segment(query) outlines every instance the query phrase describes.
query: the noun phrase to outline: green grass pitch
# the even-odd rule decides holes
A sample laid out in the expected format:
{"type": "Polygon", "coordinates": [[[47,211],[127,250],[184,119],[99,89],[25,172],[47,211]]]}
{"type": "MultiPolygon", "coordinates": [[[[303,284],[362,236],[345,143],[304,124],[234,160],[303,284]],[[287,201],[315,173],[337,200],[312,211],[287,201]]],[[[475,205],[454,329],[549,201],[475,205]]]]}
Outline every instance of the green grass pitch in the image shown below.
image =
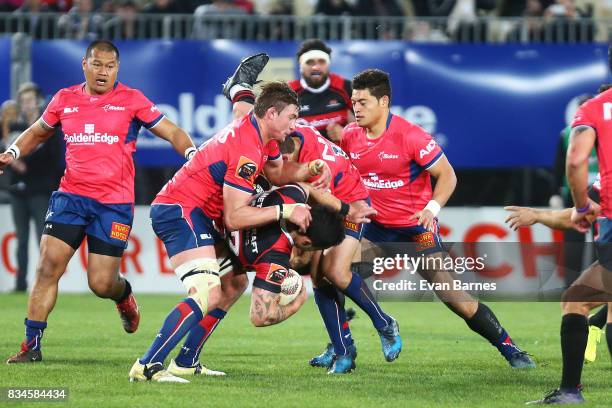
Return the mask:
{"type": "MultiPolygon", "coordinates": [[[[331,377],[322,369],[308,367],[307,360],[322,350],[326,343],[326,335],[312,298],[289,320],[273,327],[253,328],[248,319],[249,300],[246,296],[233,308],[204,348],[202,362],[210,368],[227,371],[227,377],[195,377],[190,384],[129,383],[127,375],[132,363],[145,351],[167,313],[180,297],[165,295],[139,295],[138,299],[142,314],[141,326],[136,334],[124,334],[113,304],[90,295],[61,294],[45,333],[42,363],[12,366],[2,365],[0,372],[0,387],[68,387],[70,395],[68,401],[54,406],[95,407],[221,407],[230,406],[295,407],[478,407],[518,407],[558,385],[561,367],[559,339],[560,309],[558,303],[488,303],[518,345],[534,355],[538,369],[525,371],[511,369],[494,348],[474,333],[440,303],[387,302],[382,306],[398,320],[404,341],[404,349],[398,360],[392,363],[385,362],[381,352],[379,339],[368,318],[360,311],[351,325],[358,349],[357,370],[350,375],[331,377]]],[[[18,350],[24,332],[23,321],[27,299],[24,295],[0,295],[0,356],[4,359],[18,350]]],[[[584,394],[589,406],[612,406],[611,361],[602,338],[596,363],[585,366],[583,374],[584,394]]],[[[13,406],[45,406],[45,403],[26,404],[20,403],[13,406]]],[[[0,408],[11,404],[0,401],[0,408]]]]}

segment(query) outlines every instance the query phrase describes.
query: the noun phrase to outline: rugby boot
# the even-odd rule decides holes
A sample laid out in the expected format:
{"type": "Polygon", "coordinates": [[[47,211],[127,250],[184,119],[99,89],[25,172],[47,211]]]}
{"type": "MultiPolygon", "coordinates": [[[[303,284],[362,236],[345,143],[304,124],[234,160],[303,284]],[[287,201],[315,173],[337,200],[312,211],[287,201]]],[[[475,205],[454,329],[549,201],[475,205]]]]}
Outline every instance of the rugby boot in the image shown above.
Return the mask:
{"type": "Polygon", "coordinates": [[[526,405],[547,404],[580,404],[585,402],[580,389],[575,392],[564,391],[560,389],[556,389],[545,395],[542,399],[534,401],[527,402],[526,405]]]}
{"type": "Polygon", "coordinates": [[[28,349],[24,341],[21,345],[21,350],[16,354],[10,357],[6,362],[7,364],[28,363],[38,362],[42,361],[42,354],[41,350],[36,350],[28,349]]]}
{"type": "Polygon", "coordinates": [[[357,351],[355,346],[351,345],[348,349],[348,355],[335,355],[333,364],[327,374],[337,375],[338,374],[346,374],[352,372],[356,367],[355,361],[357,356],[357,351]]]}
{"type": "Polygon", "coordinates": [[[308,363],[313,367],[318,367],[331,368],[332,364],[333,364],[335,355],[333,345],[330,343],[328,343],[324,352],[312,358],[308,363]]]}
{"type": "Polygon", "coordinates": [[[158,363],[142,365],[137,358],[129,373],[129,378],[130,382],[143,382],[145,381],[162,382],[189,383],[189,381],[180,377],[175,376],[165,370],[162,363],[158,363]]]}
{"type": "Polygon", "coordinates": [[[222,91],[223,95],[231,101],[230,90],[235,85],[240,85],[246,88],[252,89],[252,88],[257,82],[257,78],[269,61],[269,56],[264,53],[260,53],[248,57],[242,60],[233,75],[229,77],[223,85],[222,91]]]}
{"type": "Polygon", "coordinates": [[[175,360],[171,360],[170,364],[167,370],[170,374],[177,376],[191,376],[196,375],[219,376],[224,376],[227,374],[225,372],[208,369],[199,362],[195,365],[190,367],[184,367],[177,364],[175,360]]]}
{"type": "Polygon", "coordinates": [[[116,303],[116,307],[120,315],[122,322],[124,330],[128,333],[134,333],[138,328],[140,319],[140,315],[138,306],[135,298],[132,292],[130,295],[122,301],[118,303],[116,303]]]}
{"type": "Polygon", "coordinates": [[[391,362],[397,359],[402,349],[402,340],[399,333],[399,327],[396,320],[394,318],[388,325],[382,328],[378,331],[381,341],[382,351],[387,362],[391,362]]]}

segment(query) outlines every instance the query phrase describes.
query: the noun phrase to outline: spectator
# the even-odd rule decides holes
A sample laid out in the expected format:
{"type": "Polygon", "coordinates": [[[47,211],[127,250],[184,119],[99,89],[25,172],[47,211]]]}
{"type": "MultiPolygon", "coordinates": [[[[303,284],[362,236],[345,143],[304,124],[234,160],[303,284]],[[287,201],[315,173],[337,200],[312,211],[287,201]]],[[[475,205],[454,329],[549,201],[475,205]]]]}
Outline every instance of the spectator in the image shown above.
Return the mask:
{"type": "MultiPolygon", "coordinates": [[[[18,107],[16,101],[12,100],[6,100],[0,107],[0,151],[4,151],[8,147],[8,143],[10,136],[10,125],[17,120],[18,114],[18,107]]],[[[0,203],[10,203],[10,196],[8,192],[10,183],[9,182],[8,177],[0,177],[0,203]]]]}
{"type": "Polygon", "coordinates": [[[162,15],[160,16],[151,16],[146,19],[146,37],[151,38],[170,37],[171,34],[178,30],[179,26],[178,27],[179,22],[173,21],[171,17],[165,15],[168,14],[174,14],[182,12],[175,0],[154,0],[143,8],[142,13],[145,14],[162,15]]]}
{"type": "Polygon", "coordinates": [[[488,37],[488,25],[479,19],[479,14],[490,11],[495,9],[497,5],[497,0],[429,0],[430,13],[434,16],[448,16],[448,20],[447,31],[450,37],[456,41],[477,42],[486,41],[488,37]]]}
{"type": "Polygon", "coordinates": [[[41,13],[51,12],[48,6],[42,4],[41,0],[25,0],[22,6],[15,10],[13,14],[23,17],[15,21],[11,21],[12,24],[11,29],[12,32],[24,32],[36,39],[44,39],[53,37],[53,30],[54,22],[52,18],[41,16],[41,13]]]}
{"type": "Polygon", "coordinates": [[[0,2],[0,12],[10,12],[14,11],[23,5],[23,0],[4,0],[0,2]]]}
{"type": "MultiPolygon", "coordinates": [[[[58,186],[62,171],[60,138],[58,132],[37,149],[34,153],[11,163],[10,168],[10,182],[11,208],[17,236],[17,261],[18,269],[16,281],[16,291],[23,291],[27,290],[28,252],[28,247],[30,231],[30,221],[34,220],[39,241],[43,230],[46,212],[51,194],[58,186]]],[[[43,97],[38,87],[32,83],[25,83],[19,88],[18,95],[19,117],[16,121],[10,124],[10,139],[15,138],[39,118],[42,111],[43,97]]],[[[13,139],[6,142],[11,144],[13,139]]]]}
{"type": "MultiPolygon", "coordinates": [[[[359,16],[386,17],[400,17],[405,15],[404,11],[400,5],[396,0],[357,0],[354,10],[354,15],[359,16]]],[[[379,38],[388,39],[395,39],[402,38],[404,25],[403,22],[381,22],[382,18],[373,25],[365,23],[360,28],[361,34],[364,38],[371,39],[379,38]]]]}
{"type": "Polygon", "coordinates": [[[573,0],[557,0],[544,10],[544,16],[550,20],[544,27],[544,40],[548,42],[592,42],[595,35],[595,27],[593,21],[585,17],[590,17],[583,14],[577,9],[573,0]]]}
{"type": "Polygon", "coordinates": [[[19,112],[17,102],[13,100],[7,100],[0,106],[1,114],[2,132],[0,136],[0,150],[4,151],[5,148],[9,145],[8,141],[10,137],[10,125],[17,121],[19,112]]]}
{"type": "Polygon", "coordinates": [[[84,39],[92,41],[99,36],[103,22],[103,17],[99,14],[92,14],[94,7],[93,0],[75,0],[73,8],[67,13],[61,16],[58,21],[58,25],[62,36],[69,38],[80,39],[84,39]]]}
{"type": "Polygon", "coordinates": [[[111,19],[104,24],[103,32],[103,36],[118,39],[132,39],[143,38],[145,37],[144,26],[138,18],[138,9],[136,3],[131,0],[123,0],[118,6],[116,10],[116,16],[111,19]]]}
{"type": "Polygon", "coordinates": [[[317,3],[314,14],[320,14],[328,16],[332,16],[351,15],[353,12],[353,8],[347,1],[343,0],[319,0],[317,3]]]}
{"type": "Polygon", "coordinates": [[[202,39],[209,39],[222,38],[235,39],[241,37],[242,26],[240,22],[230,20],[223,17],[227,16],[246,15],[247,13],[244,8],[237,7],[232,0],[213,0],[211,4],[202,5],[197,8],[194,13],[195,17],[193,34],[195,38],[202,39]]]}
{"type": "Polygon", "coordinates": [[[522,13],[523,21],[510,31],[507,37],[507,41],[514,42],[539,41],[542,37],[542,32],[543,26],[542,22],[543,12],[544,9],[541,1],[537,0],[526,0],[524,9],[522,13]]]}

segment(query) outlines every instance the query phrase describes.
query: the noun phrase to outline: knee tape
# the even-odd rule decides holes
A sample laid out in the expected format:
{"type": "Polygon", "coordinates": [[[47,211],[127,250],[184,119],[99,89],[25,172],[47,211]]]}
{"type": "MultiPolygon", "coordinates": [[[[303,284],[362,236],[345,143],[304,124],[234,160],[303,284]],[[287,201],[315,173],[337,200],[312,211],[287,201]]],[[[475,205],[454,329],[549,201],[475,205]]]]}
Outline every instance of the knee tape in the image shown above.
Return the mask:
{"type": "Polygon", "coordinates": [[[215,259],[197,259],[186,262],[177,268],[175,272],[187,290],[188,292],[192,287],[197,291],[193,294],[188,296],[193,298],[201,309],[203,314],[207,314],[209,290],[220,284],[219,271],[219,265],[215,259]]]}

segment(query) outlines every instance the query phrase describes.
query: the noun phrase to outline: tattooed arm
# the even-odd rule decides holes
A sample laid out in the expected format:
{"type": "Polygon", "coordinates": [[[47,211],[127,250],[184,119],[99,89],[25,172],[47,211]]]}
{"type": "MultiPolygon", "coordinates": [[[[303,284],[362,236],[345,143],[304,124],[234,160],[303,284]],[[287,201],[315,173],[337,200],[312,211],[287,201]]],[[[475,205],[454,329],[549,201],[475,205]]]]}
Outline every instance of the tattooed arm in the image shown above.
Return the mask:
{"type": "Polygon", "coordinates": [[[254,287],[252,288],[250,315],[251,321],[255,327],[261,327],[273,325],[282,322],[297,312],[305,301],[307,296],[306,292],[305,285],[302,285],[302,290],[296,299],[290,303],[284,306],[279,305],[280,298],[280,294],[271,292],[262,288],[254,287]]]}

